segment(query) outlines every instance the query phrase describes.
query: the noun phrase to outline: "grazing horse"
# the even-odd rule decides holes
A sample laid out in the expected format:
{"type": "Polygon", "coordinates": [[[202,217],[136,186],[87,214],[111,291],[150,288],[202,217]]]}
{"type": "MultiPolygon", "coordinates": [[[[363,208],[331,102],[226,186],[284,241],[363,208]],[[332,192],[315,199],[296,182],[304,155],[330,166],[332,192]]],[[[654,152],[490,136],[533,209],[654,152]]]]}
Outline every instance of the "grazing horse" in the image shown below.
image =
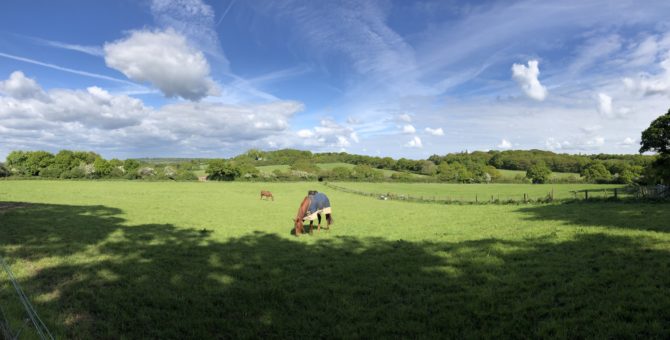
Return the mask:
{"type": "Polygon", "coordinates": [[[321,214],[325,214],[327,225],[326,229],[330,230],[330,225],[334,222],[329,200],[326,195],[322,193],[318,193],[314,191],[310,191],[308,195],[302,201],[295,219],[294,218],[295,226],[294,228],[296,237],[297,236],[304,232],[304,227],[303,220],[310,220],[310,235],[313,231],[313,223],[314,219],[318,219],[318,227],[317,231],[320,231],[321,227],[321,214]]]}
{"type": "Polygon", "coordinates": [[[269,191],[262,190],[260,193],[260,198],[262,201],[263,197],[267,197],[265,198],[268,199],[272,198],[273,202],[274,200],[273,194],[269,191]]]}

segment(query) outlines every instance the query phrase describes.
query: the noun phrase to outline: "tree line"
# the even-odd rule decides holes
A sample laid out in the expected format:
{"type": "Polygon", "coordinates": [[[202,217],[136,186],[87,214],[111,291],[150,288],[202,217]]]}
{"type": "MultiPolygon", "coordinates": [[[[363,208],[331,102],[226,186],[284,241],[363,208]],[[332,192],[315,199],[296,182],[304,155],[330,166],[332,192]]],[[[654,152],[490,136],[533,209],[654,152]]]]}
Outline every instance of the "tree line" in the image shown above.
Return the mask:
{"type": "Polygon", "coordinates": [[[613,155],[609,154],[579,155],[562,154],[541,150],[482,151],[451,153],[442,156],[433,155],[423,160],[400,159],[350,154],[343,152],[313,153],[309,151],[290,149],[267,151],[253,149],[229,159],[116,159],[106,160],[95,152],[62,150],[55,155],[45,151],[13,151],[7,156],[5,164],[0,164],[0,177],[14,176],[70,179],[85,178],[93,179],[104,178],[193,180],[197,178],[192,171],[204,168],[208,178],[212,180],[292,180],[429,181],[464,183],[485,183],[511,180],[502,176],[499,169],[524,171],[525,175],[515,177],[510,181],[519,182],[545,183],[551,181],[585,181],[595,183],[611,183],[670,184],[670,111],[659,117],[642,133],[640,153],[652,151],[657,155],[613,155]],[[276,170],[270,173],[260,172],[257,167],[267,165],[289,165],[288,171],[276,170]],[[347,163],[354,167],[343,166],[325,170],[318,167],[319,163],[347,163]],[[575,176],[563,177],[559,179],[551,177],[552,172],[565,172],[579,174],[582,178],[575,176]],[[387,178],[383,170],[396,171],[387,178]]]}

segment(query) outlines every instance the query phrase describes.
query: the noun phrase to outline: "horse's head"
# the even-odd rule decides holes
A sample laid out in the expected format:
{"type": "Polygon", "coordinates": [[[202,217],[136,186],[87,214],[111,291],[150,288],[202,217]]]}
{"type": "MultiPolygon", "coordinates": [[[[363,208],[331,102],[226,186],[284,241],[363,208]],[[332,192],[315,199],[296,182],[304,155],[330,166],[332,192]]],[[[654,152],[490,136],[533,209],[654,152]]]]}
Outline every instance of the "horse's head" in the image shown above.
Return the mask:
{"type": "Polygon", "coordinates": [[[294,228],[296,235],[296,236],[303,232],[303,219],[308,208],[311,202],[311,200],[308,195],[307,197],[305,197],[300,205],[298,212],[295,218],[293,219],[294,223],[294,228]]]}

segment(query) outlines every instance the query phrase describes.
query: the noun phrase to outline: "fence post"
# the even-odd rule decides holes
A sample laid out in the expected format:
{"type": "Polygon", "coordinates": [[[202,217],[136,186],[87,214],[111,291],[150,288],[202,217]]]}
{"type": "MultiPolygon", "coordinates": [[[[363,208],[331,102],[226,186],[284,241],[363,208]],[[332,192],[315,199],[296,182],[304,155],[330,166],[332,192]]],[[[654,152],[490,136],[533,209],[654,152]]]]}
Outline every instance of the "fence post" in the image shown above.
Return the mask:
{"type": "Polygon", "coordinates": [[[551,195],[551,199],[553,202],[554,198],[554,190],[552,187],[551,195]]]}
{"type": "Polygon", "coordinates": [[[585,200],[588,200],[588,190],[585,190],[585,200]]]}
{"type": "Polygon", "coordinates": [[[478,196],[476,193],[475,198],[475,203],[478,203],[478,196]]]}
{"type": "Polygon", "coordinates": [[[528,194],[524,193],[524,203],[527,203],[527,195],[528,194]]]}
{"type": "Polygon", "coordinates": [[[618,192],[617,188],[614,188],[614,198],[615,200],[618,199],[618,192]]]}

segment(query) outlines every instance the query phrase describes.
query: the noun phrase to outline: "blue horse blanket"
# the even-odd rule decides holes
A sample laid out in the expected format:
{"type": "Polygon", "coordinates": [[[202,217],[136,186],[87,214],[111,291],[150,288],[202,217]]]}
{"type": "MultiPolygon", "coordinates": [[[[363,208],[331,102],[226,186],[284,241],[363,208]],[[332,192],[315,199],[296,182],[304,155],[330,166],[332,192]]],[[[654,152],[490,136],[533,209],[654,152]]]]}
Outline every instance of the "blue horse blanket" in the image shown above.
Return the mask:
{"type": "Polygon", "coordinates": [[[305,219],[311,220],[315,219],[317,214],[327,214],[331,213],[331,207],[330,202],[328,198],[325,194],[321,193],[317,193],[310,196],[311,202],[309,206],[308,210],[305,214],[305,219]]]}

